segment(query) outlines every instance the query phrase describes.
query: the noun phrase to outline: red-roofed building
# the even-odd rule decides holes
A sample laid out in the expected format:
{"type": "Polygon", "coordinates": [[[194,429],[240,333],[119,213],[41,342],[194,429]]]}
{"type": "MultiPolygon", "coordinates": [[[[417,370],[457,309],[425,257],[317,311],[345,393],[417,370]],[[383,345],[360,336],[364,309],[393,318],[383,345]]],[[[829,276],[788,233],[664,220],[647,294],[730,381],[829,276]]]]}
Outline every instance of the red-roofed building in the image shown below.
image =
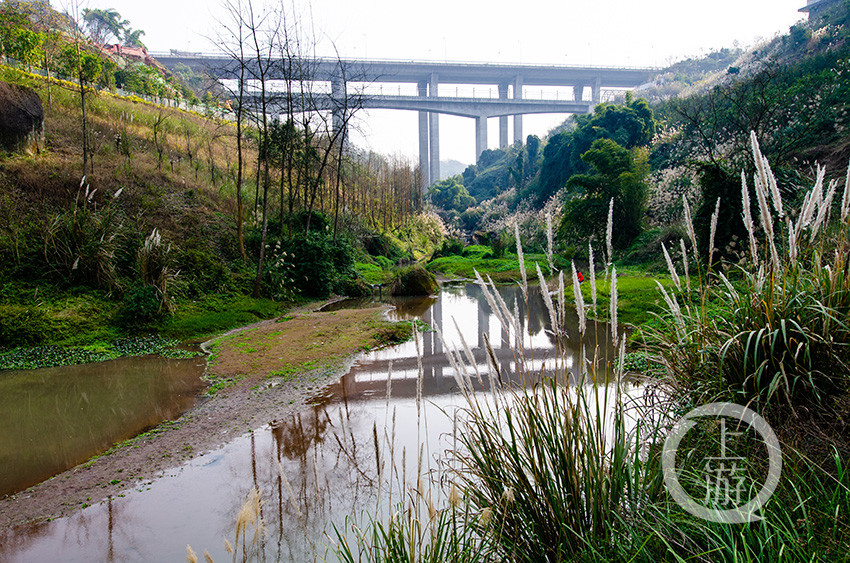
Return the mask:
{"type": "Polygon", "coordinates": [[[147,53],[146,49],[138,47],[129,47],[118,44],[110,44],[101,46],[102,51],[128,59],[143,62],[149,66],[153,66],[153,60],[147,53]]]}

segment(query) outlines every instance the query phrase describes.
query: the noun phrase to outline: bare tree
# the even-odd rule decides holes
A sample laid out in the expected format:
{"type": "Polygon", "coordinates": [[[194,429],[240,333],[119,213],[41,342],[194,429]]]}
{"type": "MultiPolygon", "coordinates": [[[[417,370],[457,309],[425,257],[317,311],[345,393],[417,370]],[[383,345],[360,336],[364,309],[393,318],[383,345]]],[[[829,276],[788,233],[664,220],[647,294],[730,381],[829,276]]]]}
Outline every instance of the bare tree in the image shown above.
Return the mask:
{"type": "Polygon", "coordinates": [[[260,293],[268,229],[268,199],[270,183],[269,160],[269,110],[272,102],[271,98],[270,81],[276,61],[276,47],[282,22],[281,12],[255,11],[252,0],[247,0],[244,21],[247,41],[251,49],[249,63],[245,67],[252,81],[259,86],[259,90],[257,123],[259,131],[262,159],[262,216],[261,239],[253,295],[258,298],[260,293]]]}
{"type": "Polygon", "coordinates": [[[157,170],[161,169],[164,151],[166,147],[167,137],[168,116],[165,114],[164,110],[161,106],[155,116],[152,126],[152,138],[155,149],[157,153],[157,170]]]}
{"type": "Polygon", "coordinates": [[[244,242],[243,223],[244,219],[243,200],[242,193],[244,172],[243,149],[243,127],[245,107],[245,100],[246,68],[247,62],[245,54],[246,25],[243,16],[243,9],[242,0],[225,0],[224,7],[226,11],[228,20],[218,22],[224,31],[220,36],[219,44],[225,51],[233,63],[232,71],[226,75],[236,79],[235,89],[231,93],[235,99],[235,109],[237,156],[236,190],[237,210],[236,217],[238,246],[243,262],[247,260],[244,242]]]}
{"type": "Polygon", "coordinates": [[[74,74],[78,81],[81,111],[83,170],[85,176],[89,167],[90,144],[87,115],[87,88],[86,84],[95,80],[99,74],[99,60],[85,50],[88,41],[82,30],[80,23],[80,3],[76,0],[72,0],[70,7],[71,13],[69,13],[71,46],[65,51],[67,69],[74,74]]]}
{"type": "MultiPolygon", "coordinates": [[[[334,168],[341,170],[340,166],[333,166],[336,159],[342,160],[347,145],[345,141],[349,124],[357,111],[362,108],[364,95],[350,87],[353,81],[352,70],[338,55],[331,65],[315,55],[315,41],[300,41],[295,44],[301,47],[295,60],[298,70],[299,102],[301,106],[302,144],[301,172],[300,177],[303,183],[303,203],[307,216],[304,232],[308,232],[317,198],[323,203],[324,188],[327,184],[326,177],[334,168]],[[324,82],[331,82],[331,95],[316,86],[324,82]],[[329,76],[326,69],[330,66],[333,68],[329,76]]],[[[335,214],[335,230],[339,218],[335,214]]],[[[334,195],[335,208],[337,199],[334,195]]]]}

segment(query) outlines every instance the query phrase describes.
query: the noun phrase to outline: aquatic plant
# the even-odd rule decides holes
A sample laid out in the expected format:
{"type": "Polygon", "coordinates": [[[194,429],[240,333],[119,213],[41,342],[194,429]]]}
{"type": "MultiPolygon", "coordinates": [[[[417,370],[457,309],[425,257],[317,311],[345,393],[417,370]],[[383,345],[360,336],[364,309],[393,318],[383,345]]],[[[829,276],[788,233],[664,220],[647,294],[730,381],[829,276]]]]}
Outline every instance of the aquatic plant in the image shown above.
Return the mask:
{"type": "Polygon", "coordinates": [[[126,356],[159,355],[168,358],[177,359],[195,357],[200,353],[176,348],[180,341],[152,335],[118,339],[110,343],[80,347],[51,346],[21,347],[0,354],[0,370],[9,369],[20,370],[72,365],[110,360],[126,356]]]}

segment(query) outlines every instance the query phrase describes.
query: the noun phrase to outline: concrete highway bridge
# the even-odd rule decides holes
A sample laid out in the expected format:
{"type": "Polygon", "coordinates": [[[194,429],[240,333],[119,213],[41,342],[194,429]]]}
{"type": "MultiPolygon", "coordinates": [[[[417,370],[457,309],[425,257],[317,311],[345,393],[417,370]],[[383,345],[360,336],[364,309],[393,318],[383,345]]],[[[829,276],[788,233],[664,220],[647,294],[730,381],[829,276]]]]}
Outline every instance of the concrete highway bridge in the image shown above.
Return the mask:
{"type": "MultiPolygon", "coordinates": [[[[499,117],[499,146],[508,146],[509,118],[513,118],[513,142],[523,141],[522,115],[552,113],[587,113],[604,98],[603,90],[623,91],[647,82],[655,69],[593,66],[573,66],[353,59],[317,59],[309,61],[297,61],[271,69],[269,80],[285,80],[293,68],[308,69],[309,81],[330,84],[330,92],[311,96],[311,108],[332,111],[336,126],[345,122],[344,112],[355,108],[389,109],[419,111],[419,162],[424,187],[440,178],[439,115],[444,114],[474,118],[476,122],[476,159],[487,147],[487,119],[499,117]],[[527,95],[533,87],[563,88],[572,91],[562,99],[560,93],[551,99],[531,98],[527,95]],[[459,88],[451,95],[452,85],[480,87],[481,96],[459,95],[459,88]],[[358,95],[356,101],[350,105],[350,92],[360,87],[365,91],[374,91],[374,85],[382,85],[378,93],[358,95]],[[384,85],[397,86],[398,95],[384,93],[384,85]],[[402,85],[415,87],[415,95],[402,94],[402,85]]],[[[236,67],[234,61],[224,55],[173,52],[151,54],[171,70],[178,64],[205,71],[220,79],[234,78],[236,67]]]]}

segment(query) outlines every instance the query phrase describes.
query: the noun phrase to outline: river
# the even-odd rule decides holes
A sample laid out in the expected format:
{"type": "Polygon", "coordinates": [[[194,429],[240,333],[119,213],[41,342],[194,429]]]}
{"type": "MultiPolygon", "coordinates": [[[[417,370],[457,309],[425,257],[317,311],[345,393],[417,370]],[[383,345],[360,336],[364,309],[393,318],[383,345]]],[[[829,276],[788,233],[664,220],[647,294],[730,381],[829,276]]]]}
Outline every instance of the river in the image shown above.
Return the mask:
{"type": "MultiPolygon", "coordinates": [[[[372,518],[383,518],[403,495],[402,484],[416,482],[416,473],[435,467],[443,451],[455,447],[452,436],[458,410],[464,403],[442,346],[460,347],[462,335],[481,369],[486,369],[485,334],[506,376],[512,371],[513,353],[510,345],[518,337],[502,330],[478,286],[471,284],[444,287],[437,298],[384,299],[396,307],[389,315],[396,320],[417,319],[443,328],[443,340],[434,332],[424,332],[417,340],[362,355],[341,379],[322,390],[308,411],[282,420],[270,415],[268,422],[214,450],[166,471],[162,478],[137,483],[122,494],[54,521],[0,534],[0,561],[176,561],[185,559],[187,543],[200,555],[206,549],[217,562],[233,559],[225,548],[225,539],[234,542],[234,527],[240,507],[249,491],[256,486],[262,494],[262,517],[265,528],[261,547],[268,559],[300,561],[323,557],[335,537],[334,526],[345,532],[354,521],[363,527],[372,518]]],[[[499,290],[506,303],[516,306],[525,327],[524,345],[533,348],[536,362],[544,362],[553,352],[553,340],[547,332],[550,318],[537,288],[531,288],[527,307],[518,286],[502,286],[499,290]]],[[[608,325],[591,323],[585,344],[607,346],[608,325]]],[[[581,342],[568,338],[568,355],[577,356],[581,342]]],[[[363,300],[335,305],[339,307],[370,306],[363,300]]],[[[574,316],[565,323],[570,334],[577,334],[574,316]]]]}

